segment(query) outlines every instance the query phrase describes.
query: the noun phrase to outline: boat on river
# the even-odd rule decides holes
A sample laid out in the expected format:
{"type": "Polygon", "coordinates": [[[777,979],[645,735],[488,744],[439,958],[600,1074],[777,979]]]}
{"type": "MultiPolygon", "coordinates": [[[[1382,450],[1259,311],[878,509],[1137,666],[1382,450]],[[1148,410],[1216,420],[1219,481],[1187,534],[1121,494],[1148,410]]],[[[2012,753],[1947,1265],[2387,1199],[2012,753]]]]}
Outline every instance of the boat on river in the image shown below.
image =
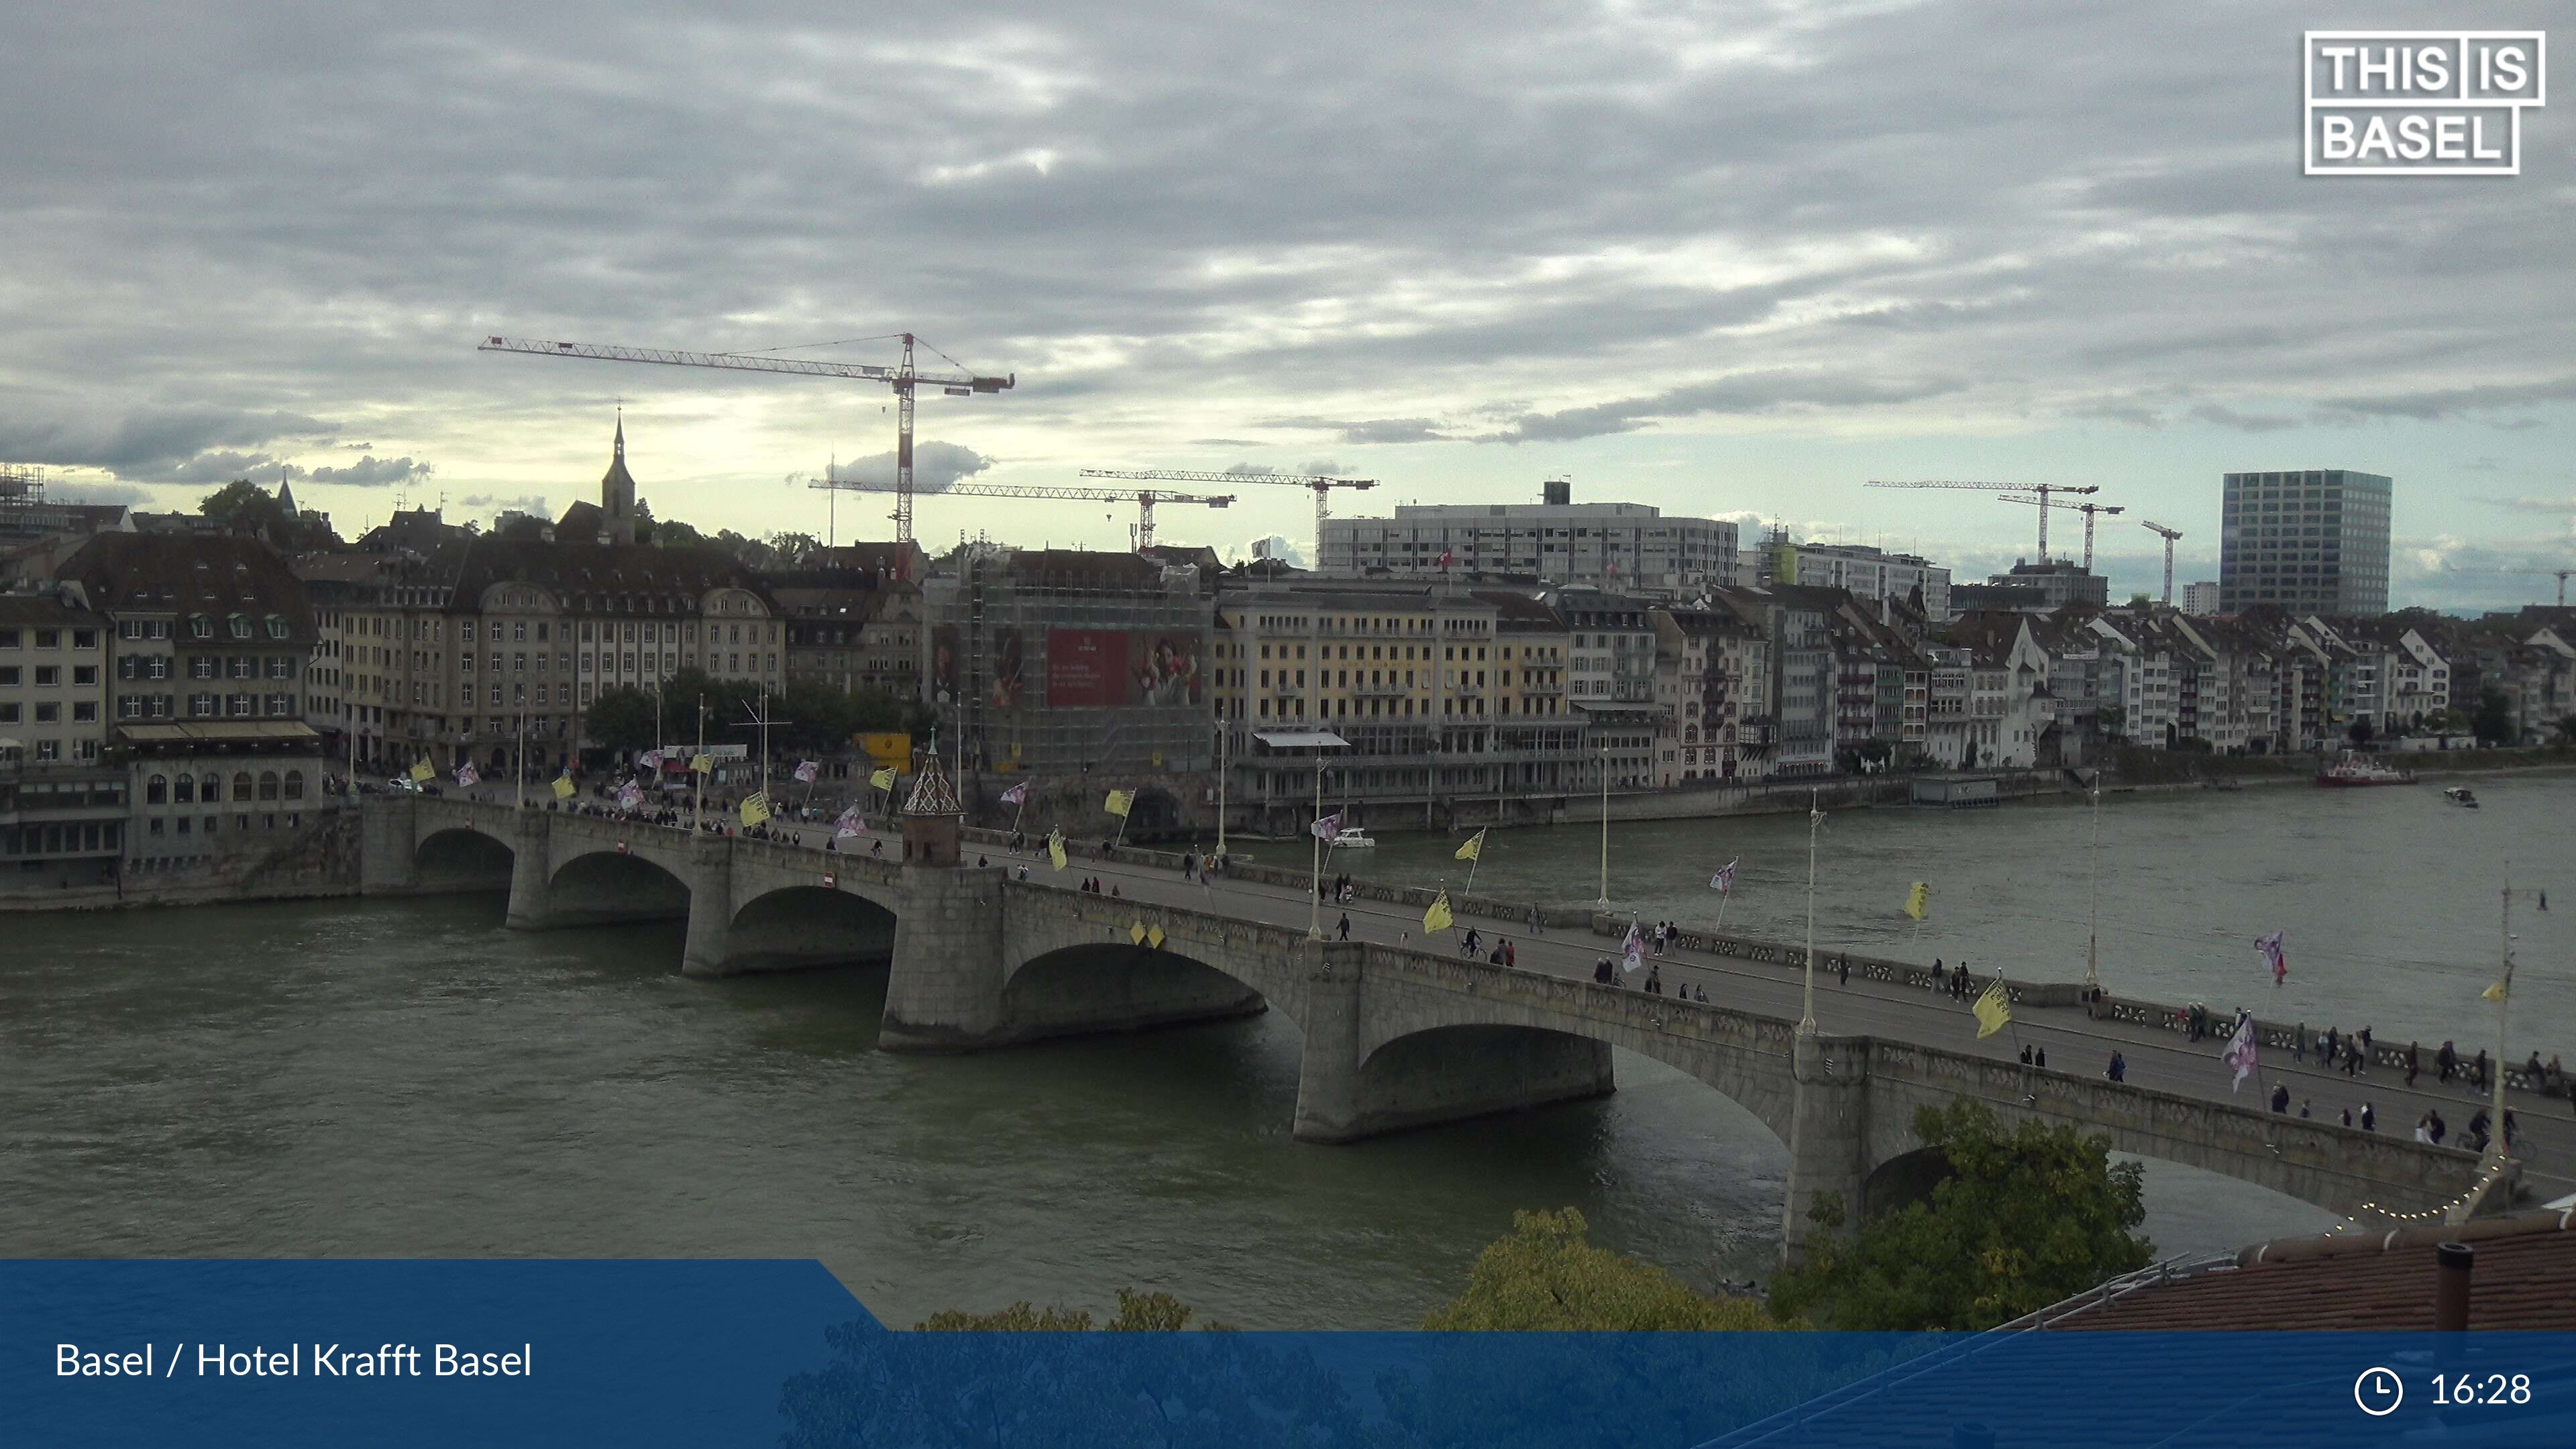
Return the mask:
{"type": "Polygon", "coordinates": [[[2354,751],[2345,751],[2338,760],[2321,768],[2315,777],[2316,785],[2328,787],[2353,787],[2391,785],[2411,785],[2417,781],[2413,774],[2354,751]]]}
{"type": "Polygon", "coordinates": [[[2444,798],[2451,803],[2472,809],[2479,808],[2479,802],[2471,790],[2463,786],[2446,787],[2442,793],[2444,798]]]}
{"type": "Polygon", "coordinates": [[[1374,849],[1377,842],[1360,830],[1342,830],[1327,843],[1332,849],[1374,849]]]}

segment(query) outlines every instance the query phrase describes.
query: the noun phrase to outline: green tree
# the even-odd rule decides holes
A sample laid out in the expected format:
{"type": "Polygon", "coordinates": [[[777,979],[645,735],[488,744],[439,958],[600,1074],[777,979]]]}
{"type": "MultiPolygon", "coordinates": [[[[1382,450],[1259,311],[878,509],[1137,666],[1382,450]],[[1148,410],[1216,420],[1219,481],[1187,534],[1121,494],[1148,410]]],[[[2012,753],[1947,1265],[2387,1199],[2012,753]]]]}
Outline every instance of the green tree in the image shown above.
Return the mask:
{"type": "MultiPolygon", "coordinates": [[[[1076,1332],[1092,1330],[1095,1321],[1087,1310],[1070,1310],[1059,1307],[1036,1309],[1023,1300],[998,1311],[979,1313],[961,1310],[943,1310],[916,1324],[915,1331],[944,1331],[1076,1332]]],[[[1107,1331],[1179,1331],[1187,1326],[1195,1311],[1167,1292],[1136,1293],[1122,1288],[1117,1291],[1118,1310],[1104,1327],[1107,1331]]],[[[1224,1324],[1210,1323],[1203,1327],[1222,1331],[1224,1324]]]]}
{"type": "Polygon", "coordinates": [[[2371,716],[2363,715],[2355,719],[2349,727],[2347,733],[2349,739],[2355,746],[2366,747],[2373,741],[2375,730],[2371,716]]]}
{"type": "Polygon", "coordinates": [[[793,567],[799,564],[804,558],[822,547],[821,541],[808,533],[792,531],[781,531],[770,534],[766,541],[766,548],[777,567],[793,567]]]}
{"type": "Polygon", "coordinates": [[[654,698],[649,691],[629,686],[604,689],[582,717],[583,733],[593,747],[619,752],[632,752],[655,746],[656,719],[654,698]]]}
{"type": "Polygon", "coordinates": [[[2500,688],[2487,687],[2481,690],[2479,705],[2472,722],[2475,739],[2482,744],[2504,744],[2513,742],[2514,730],[2509,698],[2500,688]]]}
{"type": "Polygon", "coordinates": [[[1555,1212],[1515,1211],[1512,1232],[1483,1248],[1471,1269],[1465,1294],[1425,1317],[1424,1328],[1432,1330],[1738,1330],[1780,1327],[1751,1299],[1713,1298],[1694,1291],[1671,1274],[1588,1243],[1588,1223],[1576,1208],[1555,1212]]]}
{"type": "Polygon", "coordinates": [[[1829,1231],[1843,1226],[1843,1205],[1831,1194],[1820,1194],[1812,1217],[1826,1231],[1811,1239],[1806,1262],[1774,1279],[1770,1303],[1775,1313],[1808,1315],[1838,1330],[1984,1330],[2148,1264],[2152,1245],[2134,1230],[2144,1221],[2142,1167],[2109,1164],[2107,1138],[2031,1121],[2006,1130],[1987,1107],[1964,1101],[1945,1109],[1921,1108],[1914,1124],[1926,1150],[1939,1153],[1953,1175],[1938,1184],[1929,1199],[1877,1214],[1848,1237],[1829,1231]]]}

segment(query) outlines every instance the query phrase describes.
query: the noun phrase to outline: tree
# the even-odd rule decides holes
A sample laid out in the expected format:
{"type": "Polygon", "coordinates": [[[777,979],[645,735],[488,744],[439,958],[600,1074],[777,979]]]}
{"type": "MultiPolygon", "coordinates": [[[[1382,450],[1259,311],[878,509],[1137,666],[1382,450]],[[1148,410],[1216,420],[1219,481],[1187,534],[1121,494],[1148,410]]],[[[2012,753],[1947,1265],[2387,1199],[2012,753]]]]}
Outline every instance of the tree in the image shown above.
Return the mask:
{"type": "MultiPolygon", "coordinates": [[[[2143,1221],[2143,1170],[2139,1164],[2110,1165],[2107,1139],[2072,1128],[2027,1121],[2008,1131],[1982,1103],[1958,1102],[1946,1109],[1922,1108],[1914,1123],[1926,1151],[1939,1153],[1952,1175],[1935,1186],[1930,1199],[1878,1214],[1847,1238],[1829,1231],[1811,1238],[1807,1261],[1773,1280],[1771,1302],[1774,1312],[1808,1314],[1839,1330],[1982,1330],[2034,1311],[2151,1261],[2152,1245],[2134,1231],[2143,1221]]],[[[1840,1228],[1844,1207],[1833,1195],[1821,1193],[1812,1216],[1822,1229],[1840,1228]]]]}
{"type": "Polygon", "coordinates": [[[1483,1248],[1471,1269],[1465,1294],[1424,1318],[1428,1330],[1738,1330],[1780,1327],[1751,1299],[1713,1298],[1697,1293],[1668,1273],[1587,1242],[1588,1224],[1578,1209],[1568,1207],[1558,1212],[1515,1211],[1512,1232],[1483,1248]]]}
{"type": "Polygon", "coordinates": [[[583,712],[582,731],[593,747],[618,752],[635,752],[657,745],[655,703],[652,692],[627,685],[603,690],[592,705],[583,712]]]}
{"type": "Polygon", "coordinates": [[[543,538],[548,527],[546,520],[523,514],[506,520],[496,531],[496,536],[504,540],[517,541],[537,541],[543,538]]]}
{"type": "Polygon", "coordinates": [[[2375,732],[2371,717],[2367,715],[2356,717],[2347,731],[2348,738],[2356,747],[2366,747],[2372,742],[2375,732]]]}
{"type": "Polygon", "coordinates": [[[793,567],[802,562],[808,555],[821,549],[822,543],[808,532],[780,531],[767,536],[766,546],[777,567],[793,567]]]}
{"type": "MultiPolygon", "coordinates": [[[[947,1331],[1078,1332],[1093,1329],[1092,1315],[1086,1310],[1069,1310],[1058,1307],[1035,1309],[1024,1300],[1001,1310],[984,1313],[946,1309],[915,1325],[916,1331],[947,1331]]],[[[1108,1331],[1179,1331],[1187,1326],[1195,1311],[1165,1291],[1138,1294],[1122,1288],[1117,1291],[1118,1309],[1104,1328],[1108,1331]]],[[[1204,1327],[1220,1331],[1226,1326],[1210,1322],[1204,1327]]]]}
{"type": "Polygon", "coordinates": [[[2476,739],[2481,744],[2499,745],[2512,742],[2515,734],[2509,697],[2500,689],[2492,686],[2482,689],[2478,707],[2471,725],[2476,739]]]}

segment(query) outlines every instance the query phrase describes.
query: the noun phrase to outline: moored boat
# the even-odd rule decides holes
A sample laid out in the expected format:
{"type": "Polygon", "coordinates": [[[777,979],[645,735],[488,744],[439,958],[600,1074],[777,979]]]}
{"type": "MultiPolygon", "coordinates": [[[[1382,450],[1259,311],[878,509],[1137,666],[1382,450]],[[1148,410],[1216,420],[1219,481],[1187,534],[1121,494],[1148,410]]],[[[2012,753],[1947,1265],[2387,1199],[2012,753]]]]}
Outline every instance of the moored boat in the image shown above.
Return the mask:
{"type": "Polygon", "coordinates": [[[2321,768],[2314,778],[2318,786],[2347,787],[2412,784],[2416,782],[2413,774],[2353,751],[2345,751],[2338,760],[2321,768]]]}
{"type": "Polygon", "coordinates": [[[1367,849],[1375,847],[1376,842],[1362,831],[1355,829],[1341,831],[1328,843],[1330,847],[1337,849],[1367,849]]]}
{"type": "Polygon", "coordinates": [[[2445,799],[2454,804],[2473,809],[2479,808],[2479,803],[2471,790],[2462,786],[2446,787],[2442,793],[2445,799]]]}

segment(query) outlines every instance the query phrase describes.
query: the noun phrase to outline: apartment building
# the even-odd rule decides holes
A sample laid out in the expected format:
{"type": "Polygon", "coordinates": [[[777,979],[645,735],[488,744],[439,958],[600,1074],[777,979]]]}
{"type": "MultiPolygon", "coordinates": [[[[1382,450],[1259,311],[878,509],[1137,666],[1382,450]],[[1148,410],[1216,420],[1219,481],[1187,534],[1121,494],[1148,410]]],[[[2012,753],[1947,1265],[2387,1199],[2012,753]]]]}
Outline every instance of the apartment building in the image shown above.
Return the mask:
{"type": "Polygon", "coordinates": [[[1337,518],[1324,521],[1318,568],[1324,574],[1349,577],[1431,578],[1472,574],[1523,576],[1547,585],[1581,585],[1673,595],[1739,581],[1738,527],[1729,521],[1666,515],[1653,506],[1630,503],[1574,503],[1569,482],[1548,481],[1539,504],[1398,506],[1390,518],[1337,518]]]}

